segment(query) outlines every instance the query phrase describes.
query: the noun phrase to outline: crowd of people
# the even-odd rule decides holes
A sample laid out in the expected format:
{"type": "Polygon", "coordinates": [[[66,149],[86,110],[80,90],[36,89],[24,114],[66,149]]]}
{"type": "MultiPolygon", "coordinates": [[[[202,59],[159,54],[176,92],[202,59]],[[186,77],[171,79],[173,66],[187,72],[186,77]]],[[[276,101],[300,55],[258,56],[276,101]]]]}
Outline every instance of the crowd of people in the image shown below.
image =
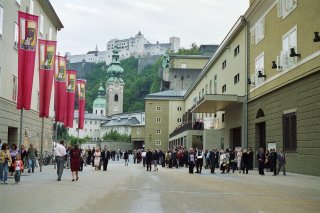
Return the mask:
{"type": "MultiPolygon", "coordinates": [[[[158,171],[158,165],[169,168],[175,168],[188,167],[190,174],[194,173],[194,169],[196,169],[195,173],[202,173],[202,169],[210,169],[211,174],[215,174],[216,170],[220,170],[221,174],[239,172],[247,175],[249,170],[253,170],[254,154],[251,148],[247,149],[236,148],[235,150],[227,149],[218,150],[214,148],[209,151],[207,150],[203,151],[201,147],[187,149],[183,147],[178,147],[164,151],[160,150],[143,149],[133,150],[108,149],[106,146],[102,149],[93,147],[93,148],[80,149],[78,145],[65,147],[64,141],[60,141],[54,149],[54,163],[57,170],[57,181],[61,181],[64,168],[71,169],[72,177],[72,181],[79,181],[79,171],[83,171],[83,166],[92,165],[96,171],[100,170],[107,171],[109,160],[118,161],[124,158],[124,165],[128,166],[130,154],[133,159],[133,164],[138,164],[142,163],[143,167],[146,167],[146,171],[152,171],[158,171]]],[[[38,153],[31,143],[27,150],[23,144],[19,150],[15,144],[9,145],[0,141],[0,179],[2,184],[7,184],[8,176],[14,176],[15,183],[19,184],[21,174],[26,168],[29,173],[34,173],[37,163],[38,153]]],[[[265,175],[265,171],[272,172],[274,176],[278,175],[281,169],[286,176],[285,166],[286,162],[285,154],[281,148],[278,153],[275,149],[270,149],[265,152],[263,148],[260,148],[256,156],[260,175],[265,175]]]]}
{"type": "MultiPolygon", "coordinates": [[[[245,149],[237,148],[233,150],[229,149],[222,149],[219,151],[214,148],[210,151],[207,150],[203,151],[202,148],[192,148],[188,149],[181,147],[170,149],[165,151],[159,150],[142,149],[133,151],[133,163],[142,163],[144,167],[147,167],[147,171],[151,171],[151,164],[154,164],[154,171],[158,171],[157,165],[161,165],[163,167],[172,168],[189,167],[189,173],[202,173],[202,168],[209,169],[213,175],[217,169],[220,170],[221,174],[229,173],[237,171],[240,173],[247,174],[249,170],[253,170],[254,154],[251,148],[245,149]]],[[[265,170],[275,173],[272,175],[278,175],[281,169],[283,170],[283,174],[286,175],[285,170],[285,154],[281,148],[278,154],[274,148],[265,152],[261,147],[256,157],[259,165],[259,174],[263,176],[265,170]]]]}

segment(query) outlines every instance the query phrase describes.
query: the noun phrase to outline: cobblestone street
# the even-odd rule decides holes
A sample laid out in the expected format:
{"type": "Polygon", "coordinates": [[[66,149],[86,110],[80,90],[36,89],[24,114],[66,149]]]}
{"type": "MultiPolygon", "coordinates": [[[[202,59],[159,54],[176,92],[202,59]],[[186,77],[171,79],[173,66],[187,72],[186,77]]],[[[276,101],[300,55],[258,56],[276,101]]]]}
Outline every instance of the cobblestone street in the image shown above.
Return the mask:
{"type": "Polygon", "coordinates": [[[264,176],[259,176],[257,171],[249,171],[248,176],[237,172],[233,174],[219,174],[211,175],[208,170],[203,170],[203,174],[188,174],[187,168],[171,169],[159,167],[159,172],[147,172],[141,164],[130,164],[126,168],[122,159],[118,162],[110,162],[108,171],[94,171],[94,167],[88,166],[81,172],[79,181],[73,183],[69,170],[64,170],[62,181],[57,183],[54,167],[50,166],[45,167],[42,173],[37,171],[33,174],[23,174],[20,185],[15,185],[12,176],[8,185],[0,185],[0,199],[1,213],[30,212],[138,212],[247,212],[317,212],[320,208],[320,178],[289,173],[285,176],[280,175],[275,177],[269,172],[264,176]]]}

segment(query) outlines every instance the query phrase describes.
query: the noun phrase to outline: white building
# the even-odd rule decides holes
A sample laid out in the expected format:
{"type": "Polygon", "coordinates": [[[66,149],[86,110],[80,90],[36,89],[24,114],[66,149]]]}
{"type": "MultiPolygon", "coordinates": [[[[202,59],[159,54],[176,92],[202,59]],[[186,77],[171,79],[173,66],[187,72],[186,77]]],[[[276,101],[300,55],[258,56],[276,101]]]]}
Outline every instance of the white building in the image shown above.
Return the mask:
{"type": "MultiPolygon", "coordinates": [[[[18,11],[28,12],[39,17],[39,29],[37,37],[39,39],[56,40],[58,31],[63,28],[62,24],[49,0],[0,0],[0,138],[3,143],[18,144],[20,133],[20,119],[21,111],[16,109],[16,105],[18,92],[18,46],[17,48],[19,31],[18,24],[18,11]]],[[[38,50],[37,52],[35,62],[33,82],[32,86],[31,109],[23,112],[22,139],[22,144],[28,146],[31,142],[40,151],[41,125],[41,118],[39,118],[39,79],[38,50]]],[[[52,119],[54,115],[53,103],[54,95],[54,90],[52,90],[49,117],[44,119],[44,150],[48,150],[52,149],[52,119]]]]}
{"type": "Polygon", "coordinates": [[[177,52],[180,48],[180,37],[170,37],[168,43],[159,43],[158,41],[154,44],[149,42],[146,38],[145,39],[143,35],[140,31],[133,37],[122,39],[112,39],[107,42],[106,51],[98,51],[97,46],[94,51],[90,51],[86,54],[72,55],[70,53],[66,53],[67,59],[71,63],[78,63],[85,62],[94,63],[98,63],[105,62],[108,66],[112,60],[112,51],[116,46],[119,50],[120,61],[121,60],[131,57],[131,56],[136,57],[142,57],[156,55],[163,55],[167,50],[171,50],[177,52]]]}

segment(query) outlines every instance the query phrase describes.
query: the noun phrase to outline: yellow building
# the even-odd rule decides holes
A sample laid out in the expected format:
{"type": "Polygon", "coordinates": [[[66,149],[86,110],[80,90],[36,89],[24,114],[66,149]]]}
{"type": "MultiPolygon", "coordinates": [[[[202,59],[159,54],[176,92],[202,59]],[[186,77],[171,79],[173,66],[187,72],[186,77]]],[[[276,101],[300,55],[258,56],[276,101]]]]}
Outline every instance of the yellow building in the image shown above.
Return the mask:
{"type": "Polygon", "coordinates": [[[251,81],[248,103],[248,146],[253,148],[257,151],[260,146],[267,149],[274,148],[282,148],[286,151],[287,171],[315,175],[320,175],[320,170],[318,165],[320,161],[320,82],[320,40],[319,36],[320,24],[320,1],[316,0],[256,0],[251,2],[250,7],[245,14],[249,27],[250,37],[248,45],[249,64],[249,73],[251,81]]]}

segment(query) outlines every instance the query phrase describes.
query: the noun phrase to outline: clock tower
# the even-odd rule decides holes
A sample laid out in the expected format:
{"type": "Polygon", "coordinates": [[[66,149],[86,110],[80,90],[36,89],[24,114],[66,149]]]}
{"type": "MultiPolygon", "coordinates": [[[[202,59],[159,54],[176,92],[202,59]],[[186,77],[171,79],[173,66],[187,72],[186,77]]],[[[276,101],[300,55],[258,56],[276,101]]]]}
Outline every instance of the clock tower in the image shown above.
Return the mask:
{"type": "Polygon", "coordinates": [[[107,69],[107,73],[109,76],[109,78],[106,83],[106,92],[107,106],[106,108],[107,116],[110,116],[116,114],[123,113],[123,98],[124,82],[121,76],[124,71],[122,67],[120,65],[119,55],[119,51],[117,47],[116,46],[113,50],[112,61],[110,64],[109,68],[107,69]]]}

